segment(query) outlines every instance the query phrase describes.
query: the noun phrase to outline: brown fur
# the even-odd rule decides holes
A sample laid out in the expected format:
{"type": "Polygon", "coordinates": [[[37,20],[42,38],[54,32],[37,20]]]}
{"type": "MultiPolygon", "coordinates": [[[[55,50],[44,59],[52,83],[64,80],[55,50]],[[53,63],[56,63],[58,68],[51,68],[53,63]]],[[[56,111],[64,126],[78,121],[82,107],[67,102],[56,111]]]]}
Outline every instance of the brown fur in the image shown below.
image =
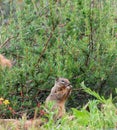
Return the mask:
{"type": "Polygon", "coordinates": [[[53,110],[57,110],[58,112],[56,116],[54,117],[57,119],[61,117],[65,114],[65,105],[66,101],[69,96],[70,95],[72,86],[71,85],[69,80],[65,78],[58,78],[55,82],[55,84],[53,88],[52,88],[50,93],[46,100],[46,107],[49,102],[54,102],[53,110]]]}
{"type": "Polygon", "coordinates": [[[10,68],[12,67],[12,65],[11,61],[7,59],[2,55],[0,53],[0,66],[3,68],[7,67],[10,68]]]}

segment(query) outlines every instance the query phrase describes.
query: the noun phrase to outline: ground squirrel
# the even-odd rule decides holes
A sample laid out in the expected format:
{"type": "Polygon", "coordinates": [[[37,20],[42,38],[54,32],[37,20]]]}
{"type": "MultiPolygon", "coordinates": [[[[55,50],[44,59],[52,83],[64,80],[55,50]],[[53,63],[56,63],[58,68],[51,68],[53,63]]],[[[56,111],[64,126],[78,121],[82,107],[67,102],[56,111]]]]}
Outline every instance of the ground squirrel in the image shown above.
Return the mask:
{"type": "Polygon", "coordinates": [[[0,53],[0,65],[3,69],[5,67],[11,68],[12,66],[12,65],[11,61],[7,59],[2,55],[0,53]]]}
{"type": "Polygon", "coordinates": [[[49,102],[53,101],[54,103],[53,109],[58,111],[58,112],[55,118],[57,118],[57,119],[61,117],[65,114],[65,103],[67,99],[71,92],[72,87],[70,81],[68,79],[64,78],[57,78],[55,82],[55,84],[53,88],[52,88],[50,93],[46,100],[46,104],[49,102]]]}

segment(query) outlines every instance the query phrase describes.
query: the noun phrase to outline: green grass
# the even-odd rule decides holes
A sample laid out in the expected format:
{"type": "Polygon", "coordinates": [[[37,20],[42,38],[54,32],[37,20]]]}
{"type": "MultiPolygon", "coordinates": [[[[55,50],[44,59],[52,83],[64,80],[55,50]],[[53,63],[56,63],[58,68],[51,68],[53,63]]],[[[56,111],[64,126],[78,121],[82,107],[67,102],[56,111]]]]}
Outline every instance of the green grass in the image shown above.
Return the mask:
{"type": "MultiPolygon", "coordinates": [[[[98,94],[88,88],[85,87],[84,90],[85,91],[96,97],[97,99],[89,101],[86,106],[85,106],[79,110],[75,108],[72,108],[69,112],[68,111],[64,117],[58,120],[57,121],[53,120],[53,117],[54,113],[50,111],[49,114],[45,115],[46,118],[48,118],[48,121],[41,126],[42,127],[33,126],[28,129],[31,130],[35,130],[39,128],[41,130],[77,130],[83,129],[86,130],[86,129],[93,130],[113,129],[116,129],[117,125],[117,114],[116,116],[117,109],[113,103],[112,102],[112,98],[110,97],[109,99],[105,99],[98,94]],[[72,116],[73,118],[71,119],[70,117],[72,116]]],[[[1,123],[1,130],[6,130],[7,127],[11,127],[9,126],[11,125],[7,126],[7,122],[5,126],[5,128],[1,123]]],[[[23,127],[23,122],[25,122],[24,118],[23,117],[21,120],[20,118],[20,122],[22,129],[24,126],[23,127]]],[[[42,121],[42,118],[41,119],[42,121]]]]}

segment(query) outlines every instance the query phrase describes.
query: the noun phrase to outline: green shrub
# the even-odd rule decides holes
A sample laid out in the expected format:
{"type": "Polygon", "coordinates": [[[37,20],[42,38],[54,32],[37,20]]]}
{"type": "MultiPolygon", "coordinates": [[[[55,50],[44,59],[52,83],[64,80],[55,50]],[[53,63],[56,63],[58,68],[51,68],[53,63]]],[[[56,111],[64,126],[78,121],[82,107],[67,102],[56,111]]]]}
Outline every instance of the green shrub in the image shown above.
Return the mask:
{"type": "MultiPolygon", "coordinates": [[[[111,0],[93,1],[92,4],[90,0],[84,0],[76,1],[78,0],[56,2],[52,0],[47,2],[46,0],[39,2],[35,0],[30,1],[26,0],[21,6],[15,1],[11,1],[8,3],[10,7],[10,11],[8,14],[6,13],[8,23],[4,23],[4,14],[0,15],[2,24],[0,28],[1,32],[0,39],[0,45],[2,46],[0,49],[0,53],[4,53],[8,58],[13,60],[14,64],[13,68],[10,70],[4,70],[0,72],[0,96],[10,100],[12,102],[11,105],[17,113],[23,113],[23,110],[29,110],[28,112],[29,118],[33,116],[34,112],[32,112],[39,103],[44,101],[48,94],[51,87],[53,86],[55,77],[57,76],[66,77],[71,81],[74,88],[79,88],[82,81],[84,81],[87,87],[89,87],[103,95],[108,97],[111,92],[115,97],[115,90],[117,83],[117,77],[116,75],[117,71],[116,66],[117,62],[116,58],[117,54],[117,44],[116,46],[117,39],[115,35],[117,30],[117,23],[113,20],[116,19],[116,7],[114,6],[116,2],[111,0]]],[[[77,101],[77,92],[74,92],[69,102],[72,102],[72,105],[75,106],[77,101]]],[[[8,116],[7,113],[4,117],[8,117],[13,116],[12,114],[8,116]]],[[[17,114],[17,117],[20,117],[20,114],[17,114]]],[[[1,2],[5,5],[4,1],[1,2]]]]}

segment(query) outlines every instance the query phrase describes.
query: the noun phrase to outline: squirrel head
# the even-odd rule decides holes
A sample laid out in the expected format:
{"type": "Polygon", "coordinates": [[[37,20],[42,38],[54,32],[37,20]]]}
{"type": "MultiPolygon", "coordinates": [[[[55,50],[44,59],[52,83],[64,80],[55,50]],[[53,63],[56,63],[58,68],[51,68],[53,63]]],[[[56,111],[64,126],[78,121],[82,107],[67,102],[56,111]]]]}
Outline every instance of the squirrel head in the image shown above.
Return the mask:
{"type": "Polygon", "coordinates": [[[66,100],[69,96],[71,94],[72,86],[69,80],[65,78],[57,78],[55,81],[55,85],[54,86],[51,90],[51,94],[50,94],[52,98],[51,99],[61,102],[63,101],[67,101],[66,100]]]}
{"type": "Polygon", "coordinates": [[[56,78],[55,83],[56,86],[58,86],[58,90],[60,88],[72,89],[72,86],[69,80],[65,78],[56,78]]]}

